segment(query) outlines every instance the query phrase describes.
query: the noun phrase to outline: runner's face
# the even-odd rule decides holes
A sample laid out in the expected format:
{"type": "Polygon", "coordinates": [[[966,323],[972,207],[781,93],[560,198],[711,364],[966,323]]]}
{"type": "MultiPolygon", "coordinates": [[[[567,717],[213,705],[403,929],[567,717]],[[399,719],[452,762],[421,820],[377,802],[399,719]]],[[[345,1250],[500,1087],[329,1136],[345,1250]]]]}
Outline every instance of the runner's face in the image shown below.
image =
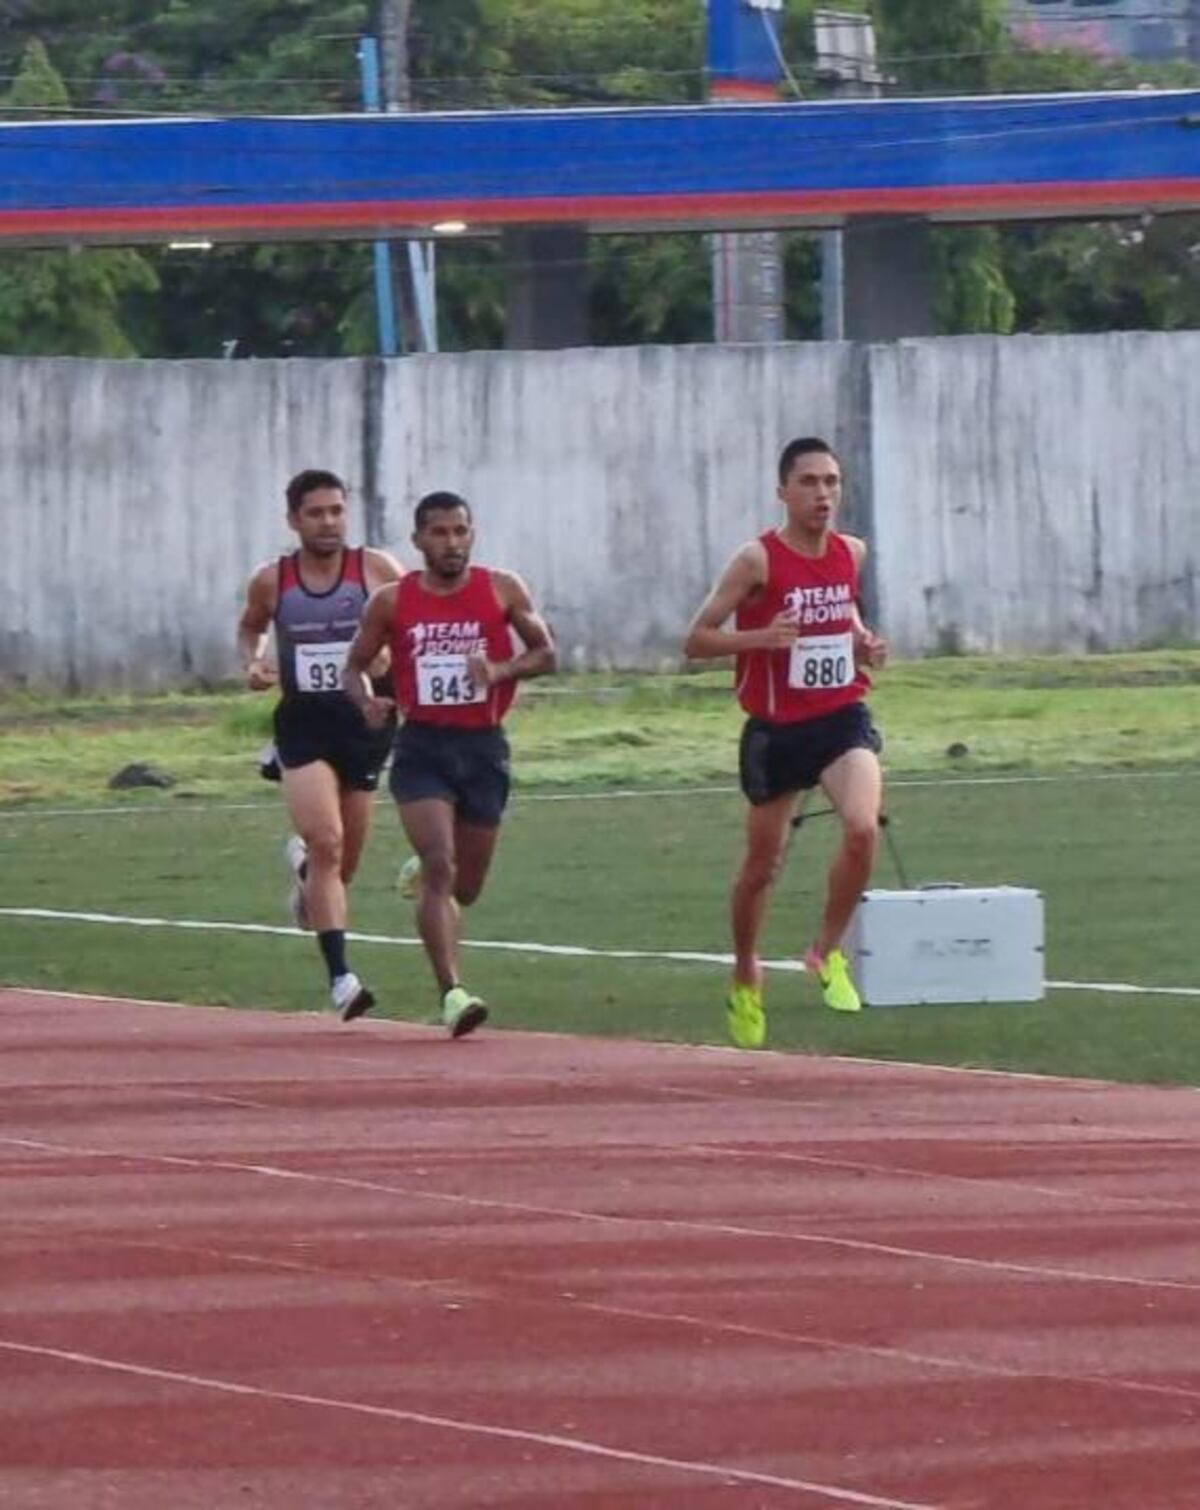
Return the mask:
{"type": "Polygon", "coordinates": [[[302,549],[313,556],[324,557],[334,556],[344,547],[347,525],[345,495],[338,488],[317,488],[303,496],[298,509],[289,514],[289,523],[299,536],[302,549]]]}
{"type": "Polygon", "coordinates": [[[778,496],[786,508],[790,522],[802,530],[819,533],[832,526],[841,498],[841,470],[837,459],[827,452],[805,452],[795,458],[787,480],[778,490],[778,496]]]}
{"type": "Polygon", "coordinates": [[[413,544],[423,556],[428,570],[432,575],[450,582],[463,575],[468,566],[474,539],[474,529],[466,509],[456,508],[432,510],[426,517],[423,526],[413,534],[413,544]]]}

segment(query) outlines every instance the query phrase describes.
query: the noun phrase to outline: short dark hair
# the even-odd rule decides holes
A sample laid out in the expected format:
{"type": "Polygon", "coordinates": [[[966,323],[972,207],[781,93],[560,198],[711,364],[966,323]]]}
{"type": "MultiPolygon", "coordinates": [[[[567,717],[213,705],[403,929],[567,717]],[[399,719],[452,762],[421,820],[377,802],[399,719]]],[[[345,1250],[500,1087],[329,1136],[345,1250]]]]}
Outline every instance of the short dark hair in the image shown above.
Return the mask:
{"type": "Polygon", "coordinates": [[[304,500],[310,493],[323,489],[332,489],[340,491],[345,496],[349,493],[344,481],[329,470],[307,469],[295,475],[288,483],[286,493],[288,513],[296,513],[300,508],[304,500]]]}
{"type": "Polygon", "coordinates": [[[840,463],[840,459],[831,445],[820,437],[808,436],[794,439],[786,445],[780,455],[778,466],[778,478],[780,486],[785,486],[796,461],[800,456],[811,453],[827,454],[840,463]]]}
{"type": "Polygon", "coordinates": [[[461,509],[465,511],[469,521],[473,521],[472,509],[466,499],[454,492],[442,490],[429,493],[420,499],[414,510],[413,519],[414,531],[419,532],[424,526],[430,514],[437,512],[461,509]]]}

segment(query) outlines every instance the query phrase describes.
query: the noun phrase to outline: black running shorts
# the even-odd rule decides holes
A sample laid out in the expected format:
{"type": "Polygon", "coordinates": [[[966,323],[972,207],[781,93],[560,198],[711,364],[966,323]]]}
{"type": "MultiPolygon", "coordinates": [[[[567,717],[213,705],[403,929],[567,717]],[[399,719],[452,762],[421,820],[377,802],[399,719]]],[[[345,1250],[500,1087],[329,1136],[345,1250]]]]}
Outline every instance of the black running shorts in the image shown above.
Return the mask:
{"type": "Polygon", "coordinates": [[[393,722],[380,731],[370,729],[359,710],[343,695],[300,695],[280,700],[274,715],[274,739],[279,764],[287,771],[317,762],[327,763],[335,772],[342,787],[349,790],[376,791],[380,774],[391,745],[395,726],[393,722]]]}
{"type": "Polygon", "coordinates": [[[464,822],[481,827],[498,827],[508,800],[510,782],[508,741],[501,728],[461,729],[409,721],[400,726],[395,739],[389,785],[396,802],[401,805],[430,798],[448,801],[455,807],[456,816],[464,822]]]}
{"type": "Polygon", "coordinates": [[[863,748],[879,753],[883,742],[864,703],[857,701],[815,719],[777,725],[752,717],[744,724],[739,749],[739,774],[743,793],[752,805],[762,805],[789,793],[801,792],[817,786],[825,769],[849,750],[863,748]]]}

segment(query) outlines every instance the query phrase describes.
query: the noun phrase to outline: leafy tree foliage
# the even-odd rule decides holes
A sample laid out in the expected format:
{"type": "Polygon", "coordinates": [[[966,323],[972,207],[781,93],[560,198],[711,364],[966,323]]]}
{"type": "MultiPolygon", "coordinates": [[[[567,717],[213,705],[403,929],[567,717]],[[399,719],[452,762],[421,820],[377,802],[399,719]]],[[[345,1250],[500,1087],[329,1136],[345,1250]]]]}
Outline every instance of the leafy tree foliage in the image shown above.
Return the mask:
{"type": "MultiPolygon", "coordinates": [[[[70,250],[0,252],[0,352],[10,354],[65,355],[120,357],[136,354],[122,321],[122,303],[134,293],[154,290],[155,274],[143,258],[131,250],[70,250]]],[[[34,38],[24,49],[21,67],[3,101],[4,108],[26,120],[59,115],[70,104],[66,86],[52,66],[42,43],[34,38]]]]}
{"type": "MultiPolygon", "coordinates": [[[[380,0],[0,0],[0,61],[12,84],[1,103],[13,119],[52,113],[329,111],[360,107],[356,42],[373,25],[380,0]]],[[[166,250],[0,253],[0,348],[183,356],[244,355],[335,355],[371,351],[375,343],[369,247],[346,243],[289,244],[179,253],[166,250]]],[[[410,0],[411,101],[416,109],[696,101],[704,97],[702,0],[410,0]]],[[[948,332],[1200,326],[1196,263],[1200,217],[1175,216],[1149,224],[940,228],[934,235],[940,327],[948,332]]],[[[1197,83],[1195,68],[1116,63],[1069,50],[1033,51],[1008,35],[998,0],[844,0],[844,5],[872,12],[889,93],[1023,91],[1197,83]]],[[[598,342],[705,340],[711,333],[709,245],[703,236],[593,238],[589,259],[593,333],[598,342]]],[[[448,349],[503,343],[504,271],[498,242],[468,241],[438,248],[441,339],[448,349]]],[[[815,238],[796,232],[785,237],[789,336],[812,336],[819,330],[815,238]]],[[[812,0],[786,0],[781,37],[793,78],[808,98],[828,90],[813,69],[812,0]]]]}

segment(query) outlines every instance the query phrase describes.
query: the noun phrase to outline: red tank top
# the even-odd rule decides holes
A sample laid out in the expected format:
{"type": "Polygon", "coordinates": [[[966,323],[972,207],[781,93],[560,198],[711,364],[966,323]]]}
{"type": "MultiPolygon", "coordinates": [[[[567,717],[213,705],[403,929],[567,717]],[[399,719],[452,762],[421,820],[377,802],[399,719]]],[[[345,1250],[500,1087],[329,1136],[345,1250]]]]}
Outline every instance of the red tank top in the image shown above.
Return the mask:
{"type": "Polygon", "coordinates": [[[822,716],[861,699],[870,687],[869,678],[854,666],[852,623],[858,588],[858,569],[844,536],[830,533],[825,554],[818,558],[804,556],[787,545],[774,530],[760,536],[767,558],[767,580],[761,591],[738,606],[734,622],[739,630],[766,628],[781,611],[796,619],[801,637],[792,649],[749,651],[736,656],[736,692],[742,707],[752,716],[776,724],[797,722],[822,716]]]}
{"type": "Polygon", "coordinates": [[[463,585],[450,594],[431,593],[423,586],[421,572],[407,573],[398,583],[392,641],[395,700],[405,720],[446,727],[479,729],[499,726],[513,699],[516,684],[509,679],[487,689],[477,686],[467,674],[467,656],[480,653],[491,661],[508,661],[514,649],[507,613],[496,594],[490,569],[472,566],[463,585]]]}

